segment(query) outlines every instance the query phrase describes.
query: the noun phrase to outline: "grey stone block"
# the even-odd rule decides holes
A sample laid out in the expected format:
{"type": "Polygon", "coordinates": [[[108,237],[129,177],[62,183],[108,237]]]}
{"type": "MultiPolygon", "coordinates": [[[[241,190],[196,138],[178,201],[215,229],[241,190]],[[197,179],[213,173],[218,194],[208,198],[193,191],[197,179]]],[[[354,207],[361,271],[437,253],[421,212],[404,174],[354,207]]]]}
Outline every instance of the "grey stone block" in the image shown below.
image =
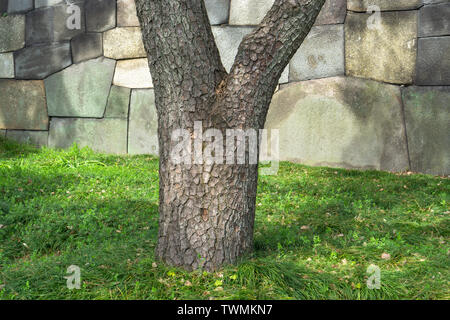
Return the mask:
{"type": "Polygon", "coordinates": [[[65,0],[35,0],[35,8],[38,8],[50,6],[61,4],[65,2],[65,0]]]}
{"type": "Polygon", "coordinates": [[[417,64],[416,79],[415,83],[419,85],[450,85],[450,37],[434,37],[430,38],[422,38],[418,39],[418,53],[417,64]]]}
{"type": "Polygon", "coordinates": [[[441,36],[446,35],[450,35],[450,3],[441,3],[443,4],[429,5],[425,6],[420,9],[419,14],[419,37],[441,36]]]}
{"type": "Polygon", "coordinates": [[[137,89],[132,90],[130,106],[130,112],[128,146],[128,154],[149,154],[158,155],[158,141],[157,130],[158,124],[155,103],[154,91],[151,89],[137,89]]]}
{"type": "Polygon", "coordinates": [[[84,33],[74,37],[71,41],[71,45],[73,62],[76,63],[91,59],[96,58],[103,55],[103,42],[101,33],[84,33]]]}
{"type": "Polygon", "coordinates": [[[10,53],[0,53],[0,78],[14,78],[14,61],[13,54],[12,52],[10,53]]]}
{"type": "Polygon", "coordinates": [[[103,44],[104,56],[110,58],[118,60],[119,59],[146,58],[147,56],[144,46],[140,27],[122,27],[120,28],[116,28],[108,31],[103,34],[103,44]]]}
{"type": "Polygon", "coordinates": [[[86,30],[89,32],[103,32],[116,27],[116,0],[90,0],[86,2],[86,30]]]}
{"type": "Polygon", "coordinates": [[[212,29],[217,45],[218,49],[220,53],[222,62],[226,70],[229,71],[232,66],[240,44],[244,36],[253,31],[254,27],[239,27],[219,26],[213,26],[212,29]]]}
{"type": "Polygon", "coordinates": [[[205,3],[208,14],[209,20],[211,25],[216,25],[225,24],[228,22],[229,16],[230,4],[230,0],[205,0],[205,3]]]}
{"type": "Polygon", "coordinates": [[[43,45],[28,47],[14,53],[16,79],[42,79],[71,65],[72,61],[71,59],[70,44],[68,43],[60,43],[62,44],[43,45]]]}
{"type": "Polygon", "coordinates": [[[290,64],[290,79],[295,81],[335,76],[340,75],[344,75],[345,71],[344,66],[344,25],[325,25],[323,26],[317,26],[313,27],[298,51],[294,56],[290,64]]]}
{"type": "Polygon", "coordinates": [[[121,60],[117,61],[113,82],[114,85],[131,88],[153,88],[153,84],[151,74],[149,68],[148,61],[145,57],[141,59],[137,59],[121,60]]]}
{"type": "Polygon", "coordinates": [[[348,13],[345,24],[345,52],[346,74],[352,76],[367,78],[390,83],[403,84],[408,84],[413,82],[414,77],[417,53],[417,11],[400,11],[396,12],[383,12],[380,25],[373,28],[368,26],[369,14],[357,13],[348,13]]]}
{"type": "Polygon", "coordinates": [[[310,165],[353,168],[373,169],[391,171],[404,171],[409,167],[405,133],[402,115],[401,95],[399,86],[385,84],[370,80],[345,77],[334,77],[315,80],[305,81],[290,85],[279,91],[274,96],[269,111],[265,127],[269,129],[279,129],[279,144],[280,160],[299,162],[310,165]]]}
{"type": "Polygon", "coordinates": [[[383,11],[407,10],[419,8],[422,4],[422,0],[347,0],[347,6],[348,10],[360,12],[366,12],[370,6],[377,6],[383,11]]]}
{"type": "Polygon", "coordinates": [[[327,0],[324,5],[314,25],[340,24],[344,23],[346,15],[346,0],[327,0]]]}
{"type": "Polygon", "coordinates": [[[7,80],[0,80],[0,129],[12,129],[35,130],[48,130],[48,120],[44,85],[43,81],[29,81],[7,80]]]}
{"type": "Polygon", "coordinates": [[[135,0],[117,0],[117,26],[120,27],[135,27],[140,26],[140,24],[137,15],[135,3],[135,0]]]}
{"type": "Polygon", "coordinates": [[[440,175],[450,175],[450,137],[449,133],[450,121],[450,87],[419,87],[414,86],[403,89],[403,98],[405,109],[405,116],[412,171],[440,175]]]}
{"type": "Polygon", "coordinates": [[[7,52],[17,50],[23,48],[25,45],[25,15],[12,15],[10,16],[0,16],[0,52],[7,52]]]}
{"type": "Polygon", "coordinates": [[[127,150],[127,119],[93,119],[71,118],[52,118],[50,125],[48,143],[49,147],[66,149],[71,147],[75,142],[80,147],[88,146],[95,151],[100,152],[114,154],[126,154],[127,150]]]}
{"type": "Polygon", "coordinates": [[[231,0],[230,11],[230,18],[229,25],[258,25],[273,5],[274,0],[231,0]]]}
{"type": "Polygon", "coordinates": [[[42,43],[47,43],[67,41],[79,34],[84,32],[85,28],[84,9],[84,3],[79,1],[73,4],[78,6],[80,15],[79,19],[80,23],[79,28],[75,25],[68,24],[69,19],[71,22],[72,11],[68,11],[69,6],[64,4],[35,10],[27,14],[26,19],[26,41],[27,45],[42,43]]]}
{"type": "Polygon", "coordinates": [[[116,62],[114,60],[102,58],[89,60],[72,66],[64,70],[49,77],[45,80],[48,108],[48,112],[50,116],[66,117],[87,117],[98,118],[103,117],[112,80],[116,62]]]}
{"type": "Polygon", "coordinates": [[[20,143],[29,144],[40,147],[43,146],[47,146],[48,136],[48,131],[31,131],[7,130],[6,137],[7,139],[15,141],[20,143]]]}
{"type": "MultiPolygon", "coordinates": [[[[0,14],[6,13],[8,8],[8,0],[0,0],[0,14]]],[[[1,137],[1,133],[0,135],[1,137]]]]}
{"type": "Polygon", "coordinates": [[[8,13],[11,14],[24,13],[29,11],[32,10],[34,5],[33,0],[9,0],[8,3],[8,13]]]}
{"type": "Polygon", "coordinates": [[[105,118],[123,118],[128,119],[128,113],[129,105],[130,101],[131,89],[123,87],[115,86],[113,85],[111,88],[106,108],[105,114],[105,118]]]}

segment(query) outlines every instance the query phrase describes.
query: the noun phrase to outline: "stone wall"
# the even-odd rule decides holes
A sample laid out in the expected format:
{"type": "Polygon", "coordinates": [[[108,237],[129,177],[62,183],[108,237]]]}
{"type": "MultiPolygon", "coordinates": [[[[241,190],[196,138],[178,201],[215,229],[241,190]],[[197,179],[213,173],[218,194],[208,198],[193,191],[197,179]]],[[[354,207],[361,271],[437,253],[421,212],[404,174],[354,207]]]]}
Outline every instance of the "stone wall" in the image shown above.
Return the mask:
{"type": "MultiPolygon", "coordinates": [[[[266,127],[280,129],[280,159],[315,165],[399,171],[410,170],[427,173],[450,175],[450,0],[328,0],[309,35],[284,72],[269,111],[266,127]],[[382,13],[373,12],[374,4],[382,13]]],[[[11,139],[65,149],[76,142],[81,146],[89,146],[97,151],[121,154],[158,154],[157,125],[152,79],[149,71],[133,0],[0,0],[0,134],[11,139]],[[80,29],[66,27],[75,14],[71,2],[80,8],[80,29]]],[[[213,30],[225,68],[230,68],[241,39],[257,25],[275,0],[205,0],[213,30]]]]}

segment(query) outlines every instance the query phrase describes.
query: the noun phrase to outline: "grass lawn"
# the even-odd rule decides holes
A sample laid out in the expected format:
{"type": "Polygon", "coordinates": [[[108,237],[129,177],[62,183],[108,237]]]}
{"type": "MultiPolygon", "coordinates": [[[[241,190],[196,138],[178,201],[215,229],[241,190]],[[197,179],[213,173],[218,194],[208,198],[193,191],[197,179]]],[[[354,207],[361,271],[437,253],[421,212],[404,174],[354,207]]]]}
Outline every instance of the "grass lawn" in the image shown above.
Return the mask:
{"type": "Polygon", "coordinates": [[[158,224],[158,160],[148,156],[109,156],[74,147],[68,151],[41,150],[0,140],[0,299],[450,299],[449,247],[449,225],[450,179],[423,175],[317,168],[281,162],[279,175],[259,177],[254,253],[236,266],[230,266],[217,273],[198,271],[190,273],[155,262],[154,255],[158,224]],[[69,265],[81,267],[81,290],[67,290],[65,277],[69,265]],[[369,289],[366,285],[368,267],[371,263],[381,268],[381,289],[369,289]]]}

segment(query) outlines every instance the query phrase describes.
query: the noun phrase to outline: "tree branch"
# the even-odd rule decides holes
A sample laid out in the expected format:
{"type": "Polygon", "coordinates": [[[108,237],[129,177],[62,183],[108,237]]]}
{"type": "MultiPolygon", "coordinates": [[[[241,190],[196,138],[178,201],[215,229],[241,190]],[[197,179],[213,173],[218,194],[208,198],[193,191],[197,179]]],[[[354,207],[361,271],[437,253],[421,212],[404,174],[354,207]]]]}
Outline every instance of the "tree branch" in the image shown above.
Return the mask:
{"type": "MultiPolygon", "coordinates": [[[[263,127],[271,99],[283,71],[306,37],[312,27],[326,0],[275,0],[274,4],[257,29],[245,37],[240,45],[234,64],[224,86],[223,94],[235,97],[236,108],[246,111],[245,125],[253,127],[263,127]]],[[[225,110],[224,118],[230,121],[237,110],[225,110]]]]}

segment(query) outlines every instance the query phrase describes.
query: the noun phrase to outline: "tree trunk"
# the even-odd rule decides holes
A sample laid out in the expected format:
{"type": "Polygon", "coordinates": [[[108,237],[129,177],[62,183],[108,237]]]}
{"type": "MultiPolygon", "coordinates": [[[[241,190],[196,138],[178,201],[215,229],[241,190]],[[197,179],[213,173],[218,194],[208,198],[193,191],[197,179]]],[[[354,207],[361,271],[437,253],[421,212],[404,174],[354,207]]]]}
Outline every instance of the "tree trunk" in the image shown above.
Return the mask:
{"type": "MultiPolygon", "coordinates": [[[[136,0],[137,9],[154,84],[157,113],[160,157],[160,217],[159,236],[156,254],[158,258],[169,264],[191,270],[201,268],[212,271],[226,264],[234,264],[243,255],[252,250],[258,168],[256,163],[249,163],[250,156],[248,148],[245,154],[246,163],[227,163],[227,154],[215,154],[224,160],[215,163],[199,162],[195,152],[205,152],[205,143],[193,144],[194,152],[185,157],[183,164],[172,161],[172,153],[178,141],[172,141],[172,134],[177,130],[184,129],[192,139],[199,135],[198,121],[203,132],[210,128],[216,129],[225,136],[228,129],[259,129],[263,128],[269,105],[282,72],[310,30],[325,0],[277,0],[258,28],[244,39],[239,48],[235,62],[229,74],[224,69],[214,40],[203,1],[195,0],[136,0]]],[[[223,144],[227,152],[237,152],[239,141],[229,150],[224,139],[223,144]]]]}

